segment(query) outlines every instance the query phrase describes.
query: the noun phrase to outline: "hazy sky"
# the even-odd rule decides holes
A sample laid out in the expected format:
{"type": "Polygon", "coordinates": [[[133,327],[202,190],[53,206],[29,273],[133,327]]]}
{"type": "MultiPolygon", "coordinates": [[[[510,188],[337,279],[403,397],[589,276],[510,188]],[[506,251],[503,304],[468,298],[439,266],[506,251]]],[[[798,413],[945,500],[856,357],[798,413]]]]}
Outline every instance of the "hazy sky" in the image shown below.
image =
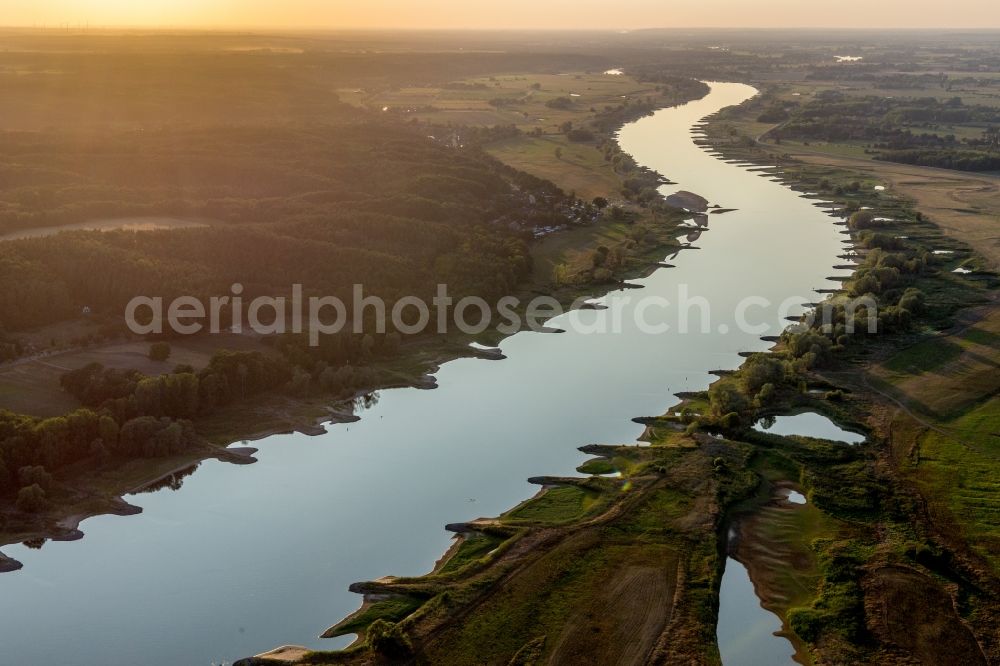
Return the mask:
{"type": "Polygon", "coordinates": [[[88,23],[93,26],[252,27],[293,28],[597,28],[601,29],[667,27],[805,27],[938,28],[947,27],[1000,28],[1000,3],[995,0],[643,0],[157,0],[0,0],[0,24],[26,26],[88,23]]]}

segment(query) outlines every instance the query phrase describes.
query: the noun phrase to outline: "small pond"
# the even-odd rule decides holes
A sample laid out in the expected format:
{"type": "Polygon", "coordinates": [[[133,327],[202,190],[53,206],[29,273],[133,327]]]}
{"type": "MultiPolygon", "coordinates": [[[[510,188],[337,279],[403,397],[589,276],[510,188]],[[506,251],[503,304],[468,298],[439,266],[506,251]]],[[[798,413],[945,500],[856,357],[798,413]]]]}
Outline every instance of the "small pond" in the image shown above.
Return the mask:
{"type": "Polygon", "coordinates": [[[865,441],[865,435],[850,431],[842,428],[825,416],[814,412],[804,412],[799,414],[773,417],[759,421],[754,427],[757,431],[784,436],[796,435],[828,440],[845,442],[851,444],[858,444],[865,441]]]}
{"type": "Polygon", "coordinates": [[[775,634],[782,630],[782,621],[778,616],[762,607],[758,598],[746,567],[734,558],[728,558],[721,583],[719,616],[717,628],[717,638],[723,666],[781,666],[794,664],[794,649],[788,640],[775,634]]]}

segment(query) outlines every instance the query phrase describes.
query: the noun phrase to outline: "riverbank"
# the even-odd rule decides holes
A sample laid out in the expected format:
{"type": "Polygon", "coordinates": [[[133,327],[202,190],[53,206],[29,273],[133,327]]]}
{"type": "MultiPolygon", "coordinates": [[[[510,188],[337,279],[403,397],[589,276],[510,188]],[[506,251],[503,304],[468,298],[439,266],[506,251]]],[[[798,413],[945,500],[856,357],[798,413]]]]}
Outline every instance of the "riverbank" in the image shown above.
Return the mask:
{"type": "MultiPolygon", "coordinates": [[[[469,345],[479,339],[495,346],[506,337],[490,330],[476,337],[453,333],[444,339],[429,339],[406,344],[402,359],[373,363],[378,382],[331,400],[321,396],[308,399],[267,393],[245,404],[233,406],[195,422],[204,444],[194,451],[164,459],[130,461],[123,466],[93,471],[80,479],[73,469],[58,474],[55,481],[65,484],[62,496],[54,495],[54,506],[44,513],[9,515],[0,530],[0,547],[18,542],[65,539],[63,524],[70,515],[92,516],[113,512],[123,496],[168,476],[169,471],[196,465],[209,458],[234,460],[227,447],[233,443],[258,441],[275,435],[297,433],[314,437],[327,433],[327,425],[357,421],[355,403],[376,392],[400,388],[435,389],[434,376],[444,364],[463,358],[497,358],[469,345]]],[[[611,279],[598,283],[566,281],[556,285],[539,274],[515,296],[525,303],[542,291],[553,297],[567,311],[637,278],[646,277],[665,252],[681,249],[676,239],[681,223],[690,216],[681,210],[673,214],[645,215],[634,213],[631,222],[610,222],[583,233],[567,232],[568,239],[555,234],[541,241],[536,249],[541,262],[580,261],[600,243],[620,248],[621,261],[611,279]],[[631,232],[639,232],[642,242],[629,241],[628,248],[621,247],[631,232]]],[[[17,564],[9,561],[4,569],[15,570],[17,564]]]]}
{"type": "MultiPolygon", "coordinates": [[[[966,334],[991,336],[997,314],[997,279],[989,270],[993,248],[978,242],[1000,209],[987,198],[977,198],[978,226],[969,211],[953,208],[968,195],[990,194],[992,188],[966,187],[970,180],[982,184],[983,176],[812,154],[769,144],[755,144],[733,128],[750,122],[733,112],[708,125],[706,143],[730,161],[763,165],[798,191],[828,196],[849,211],[870,210],[887,222],[879,230],[938,258],[940,266],[918,284],[933,300],[911,333],[867,341],[861,354],[850,349],[836,369],[816,371],[828,395],[849,396],[848,408],[836,403],[830,412],[849,422],[865,422],[877,438],[871,458],[879,473],[911,507],[892,519],[879,512],[874,522],[910,521],[904,531],[915,530],[924,545],[903,547],[888,537],[865,556],[863,597],[865,608],[885,608],[894,604],[908,604],[906,596],[950,594],[960,614],[939,608],[910,623],[905,639],[888,627],[905,622],[902,614],[869,619],[866,628],[884,642],[883,655],[918,652],[928,662],[955,657],[939,652],[927,637],[946,630],[974,664],[996,659],[996,643],[988,628],[998,611],[996,519],[971,507],[991,496],[989,488],[978,489],[966,500],[955,500],[972,481],[955,481],[955,475],[983,477],[996,471],[996,460],[974,453],[968,461],[937,462],[930,439],[942,450],[964,449],[955,436],[983,438],[953,425],[974,414],[987,421],[997,410],[995,370],[1000,360],[995,349],[964,352],[939,365],[935,360],[938,348],[969,348],[966,334]],[[908,592],[878,583],[901,562],[892,552],[905,552],[902,565],[917,588],[908,592]],[[934,590],[926,576],[962,577],[964,586],[934,590]],[[955,266],[976,265],[968,280],[957,280],[955,266]],[[951,208],[927,204],[951,197],[951,208]],[[955,214],[963,218],[959,229],[953,223],[955,214]]],[[[828,525],[823,536],[854,548],[871,539],[828,525]]],[[[757,571],[755,585],[764,590],[788,585],[787,573],[757,571]]],[[[787,619],[802,621],[806,616],[785,599],[774,607],[787,619]]],[[[784,546],[808,550],[808,542],[789,538],[784,546]]],[[[829,572],[822,555],[810,575],[829,572]]],[[[815,607],[829,602],[819,597],[815,607]]],[[[874,529],[900,529],[883,525],[874,529]]]]}
{"type": "MultiPolygon", "coordinates": [[[[370,595],[432,599],[407,617],[380,617],[369,607],[364,614],[368,623],[383,619],[400,622],[413,649],[442,663],[463,663],[462,659],[484,659],[483,645],[495,645],[496,661],[506,661],[516,654],[594,655],[620,650],[626,636],[642,636],[633,644],[634,659],[716,661],[714,634],[715,593],[721,577],[724,542],[719,539],[727,506],[754,488],[753,475],[746,470],[750,448],[738,442],[722,441],[704,433],[684,434],[684,425],[650,419],[641,439],[651,446],[589,446],[582,450],[600,456],[577,469],[584,474],[614,474],[615,478],[539,479],[548,489],[497,519],[466,526],[462,532],[478,535],[477,529],[523,529],[541,544],[526,547],[522,531],[503,556],[463,556],[466,540],[451,549],[451,561],[459,561],[463,576],[435,574],[419,579],[392,579],[352,586],[370,595]],[[623,593],[637,586],[658,598],[669,597],[675,601],[662,617],[638,618],[647,604],[644,596],[623,593]],[[659,573],[645,564],[651,556],[663,561],[666,552],[675,566],[667,576],[671,587],[659,589],[659,573]],[[569,560],[603,563],[585,574],[573,568],[560,574],[569,560]],[[504,624],[504,639],[498,644],[497,623],[504,624]],[[582,534],[594,524],[601,526],[589,538],[582,534]],[[616,562],[610,571],[602,568],[608,558],[616,562]]],[[[365,662],[369,647],[360,645],[345,653],[316,653],[311,663],[365,662]]]]}
{"type": "MultiPolygon", "coordinates": [[[[74,545],[73,560],[96,562],[101,569],[81,578],[64,560],[67,550],[49,547],[39,556],[17,546],[8,554],[24,556],[33,576],[5,579],[6,599],[17,602],[21,618],[44,606],[52,627],[66,623],[95,635],[124,622],[130,629],[116,643],[116,655],[125,645],[141,651],[155,633],[170,625],[178,638],[149,659],[165,664],[252,654],[286,642],[316,648],[344,643],[315,639],[335,618],[348,616],[359,605],[347,586],[391,572],[411,576],[430,570],[449,544],[442,524],[502,513],[536,491],[522,480],[542,473],[564,478],[582,462],[576,447],[589,441],[628,442],[643,432],[630,418],[663,410],[665,393],[704,390],[710,380],[707,369],[738,366],[741,350],[765,348],[754,333],[684,337],[648,335],[639,327],[642,296],[672,297],[678,283],[728,311],[729,299],[764,293],[779,301],[789,296],[788,284],[813,285],[830,271],[805,262],[787,266],[777,282],[758,267],[778,264],[777,255],[751,256],[745,251],[758,232],[744,200],[725,207],[744,209],[716,217],[697,254],[683,252],[667,261],[674,266],[633,281],[646,290],[614,291],[597,304],[604,309],[576,311],[549,324],[567,331],[559,335],[525,333],[504,339],[502,364],[459,360],[442,366],[438,391],[385,391],[361,421],[337,427],[321,440],[277,436],[259,444],[262,464],[239,469],[209,461],[185,480],[179,493],[166,489],[143,497],[144,514],[128,522],[96,519],[87,525],[91,537],[74,545]],[[209,622],[198,630],[176,625],[190,603],[247,631],[221,633],[209,622]],[[164,601],[142,617],[121,618],[120,611],[137,588],[164,601]],[[586,333],[602,321],[622,321],[623,332],[601,336],[586,333]],[[32,585],[34,579],[58,581],[58,604],[52,592],[32,585]],[[151,580],[136,563],[157,562],[161,576],[151,580]],[[184,554],[163,559],[165,541],[184,554]],[[72,601],[92,599],[85,614],[72,601]],[[227,565],[233,553],[239,552],[240,567],[227,565]],[[706,266],[712,266],[713,280],[703,280],[706,266]],[[88,591],[95,588],[113,591],[95,596],[88,591]]],[[[664,130],[685,152],[660,169],[666,174],[682,163],[700,178],[717,163],[690,144],[688,116],[706,113],[698,108],[725,102],[717,97],[694,106],[668,110],[640,122],[666,123],[664,130]]],[[[793,197],[778,202],[792,209],[775,217],[792,239],[802,232],[833,262],[841,244],[829,218],[793,197]]],[[[552,490],[542,495],[552,507],[519,511],[513,520],[574,516],[574,507],[600,509],[592,492],[576,497],[552,490]]],[[[16,628],[10,654],[41,655],[28,627],[16,628]]],[[[748,186],[784,194],[777,186],[748,174],[733,174],[748,186]]],[[[43,644],[44,658],[57,659],[72,643],[59,639],[43,644]]],[[[737,99],[748,91],[734,85],[725,99],[737,99]]],[[[686,612],[697,613],[700,602],[685,603],[686,612]]],[[[700,571],[703,557],[696,554],[694,567],[700,571]]]]}
{"type": "MultiPolygon", "coordinates": [[[[30,564],[41,579],[61,581],[59,602],[24,578],[10,578],[13,634],[30,638],[32,628],[15,624],[45,606],[52,626],[73,626],[93,635],[127,624],[120,640],[148,655],[149,629],[159,635],[168,625],[178,638],[154,656],[163,665],[255,653],[287,641],[322,648],[315,636],[332,621],[358,608],[347,585],[396,572],[407,577],[350,586],[360,592],[403,594],[405,603],[385,604],[366,629],[368,644],[345,655],[317,653],[305,661],[373,660],[369,645],[388,652],[410,645],[448,663],[495,643],[496,661],[507,663],[516,656],[610,654],[633,635],[638,649],[665,661],[716,663],[715,616],[723,563],[725,510],[755,493],[763,453],[776,456],[783,479],[797,479],[815,507],[853,524],[904,514],[906,496],[880,476],[871,456],[881,439],[857,447],[758,433],[749,427],[758,411],[735,367],[770,346],[753,335],[678,337],[633,332],[602,336],[577,334],[567,319],[584,325],[603,315],[630,321],[629,289],[601,299],[602,311],[582,310],[550,324],[567,330],[563,335],[520,334],[502,341],[503,364],[457,361],[442,367],[439,392],[387,391],[363,420],[335,429],[336,442],[276,437],[259,445],[270,463],[236,471],[212,462],[186,481],[183,493],[148,495],[146,516],[124,530],[105,525],[98,538],[77,544],[74,559],[108,564],[81,580],[52,548],[30,564]],[[440,525],[458,519],[493,532],[488,540],[471,539],[435,568],[448,544],[440,525]],[[193,605],[246,631],[226,633],[214,622],[200,635],[175,624],[193,605]],[[598,456],[577,471],[596,478],[570,479],[580,460],[574,448],[587,441],[630,442],[638,435],[655,446],[587,446],[585,452],[598,456]],[[163,601],[142,618],[121,617],[134,588],[163,601]],[[670,392],[685,393],[690,409],[630,423],[635,413],[659,414],[670,392]],[[646,590],[671,601],[668,618],[641,612],[649,603],[631,604],[646,590]],[[540,540],[518,561],[519,544],[507,530],[527,530],[540,540]],[[550,489],[512,510],[508,508],[533,493],[520,479],[548,472],[537,481],[550,489]],[[711,368],[726,370],[718,384],[734,391],[706,393],[711,368]],[[185,557],[162,558],[164,539],[185,545],[185,557]],[[448,623],[441,635],[419,633],[422,620],[448,623]],[[162,576],[150,580],[146,565],[137,570],[133,563],[158,562],[162,576]],[[494,570],[489,562],[509,552],[508,569],[494,570]],[[416,575],[434,568],[442,578],[426,582],[416,575]],[[228,563],[239,552],[240,568],[228,563]]],[[[768,216],[750,212],[751,202],[710,195],[740,210],[712,218],[701,253],[670,260],[675,267],[635,281],[652,295],[669,296],[679,281],[724,310],[731,298],[763,293],[778,301],[796,293],[789,285],[818,286],[831,271],[815,260],[821,254],[836,265],[842,237],[826,214],[769,179],[733,168],[738,183],[707,182],[724,195],[751,188],[752,201],[769,201],[768,216]],[[802,262],[788,262],[780,244],[759,242],[762,237],[812,249],[802,262]],[[701,279],[707,263],[715,280],[701,279]]],[[[856,611],[860,581],[872,589],[891,589],[908,578],[906,553],[936,553],[897,520],[854,539],[834,538],[817,554],[825,598],[790,613],[795,632],[833,658],[854,661],[852,631],[867,632],[865,613],[856,611]],[[861,570],[858,563],[871,560],[893,568],[861,570]],[[870,533],[892,535],[888,544],[871,540],[870,533]]],[[[820,376],[833,370],[799,357],[790,347],[779,360],[789,373],[766,402],[768,414],[809,407],[853,428],[864,428],[863,392],[841,392],[820,376]]],[[[942,279],[947,289],[929,292],[932,314],[949,295],[973,294],[966,277],[935,271],[917,279],[942,279]]],[[[720,163],[695,149],[675,156],[704,180],[720,163]]],[[[8,647],[12,654],[57,656],[61,641],[41,643],[25,638],[8,647]]],[[[687,114],[697,114],[698,106],[662,115],[678,121],[667,126],[690,144],[687,114]]],[[[942,627],[961,636],[963,620],[943,616],[942,627]]],[[[907,213],[908,232],[928,230],[907,213]]],[[[969,599],[983,613],[981,595],[969,599]]]]}
{"type": "MultiPolygon", "coordinates": [[[[163,459],[129,461],[122,465],[105,465],[81,475],[76,467],[61,471],[56,477],[57,487],[49,493],[50,507],[41,513],[27,514],[6,509],[0,513],[0,548],[13,543],[65,538],[66,531],[62,526],[70,515],[94,516],[112,512],[133,488],[148,486],[169,475],[170,470],[196,465],[209,458],[231,459],[225,448],[235,441],[255,441],[281,434],[296,433],[313,436],[326,434],[328,425],[354,421],[355,403],[376,392],[400,388],[435,389],[434,375],[445,364],[458,359],[491,357],[469,346],[473,341],[496,345],[505,337],[491,330],[477,336],[453,334],[443,338],[427,338],[405,343],[401,358],[371,363],[377,381],[345,395],[301,397],[271,392],[197,420],[196,427],[204,442],[195,450],[163,459]]],[[[597,222],[548,235],[536,241],[531,249],[535,267],[530,278],[515,295],[523,304],[542,292],[555,298],[565,310],[579,306],[583,298],[597,298],[635,278],[646,277],[664,255],[683,247],[677,239],[680,225],[691,216],[682,210],[660,208],[654,212],[621,200],[620,215],[603,214],[597,222]],[[605,274],[595,277],[593,257],[599,247],[616,259],[604,265],[605,274]]],[[[196,364],[208,357],[201,348],[189,353],[179,348],[176,361],[196,364]]],[[[567,118],[579,121],[594,115],[583,106],[561,112],[567,118]]],[[[99,348],[79,351],[85,359],[104,359],[99,348]]],[[[618,184],[616,190],[601,193],[616,201],[623,177],[610,172],[618,184]]],[[[240,348],[261,349],[259,342],[239,339],[240,348]]],[[[151,374],[170,371],[163,363],[144,369],[151,374]]],[[[127,354],[150,364],[132,349],[127,354]]],[[[635,84],[616,79],[614,86],[635,84]]],[[[56,390],[62,403],[67,399],[62,391],[56,390]]],[[[50,381],[57,385],[59,370],[50,381]]]]}
{"type": "MultiPolygon", "coordinates": [[[[512,655],[516,664],[555,653],[562,656],[567,644],[590,656],[621,645],[619,631],[636,637],[648,663],[717,663],[712,632],[729,512],[753,496],[797,481],[809,499],[800,519],[786,520],[788,506],[760,513],[773,499],[752,507],[734,554],[746,564],[765,604],[780,616],[804,663],[813,656],[862,662],[899,658],[909,652],[940,663],[959,653],[970,663],[986,663],[995,647],[988,634],[996,603],[990,575],[966,558],[966,548],[951,551],[953,561],[929,555],[954,546],[916,512],[893,513],[912,496],[900,479],[882,474],[887,436],[880,414],[881,397],[863,385],[864,367],[852,369],[850,360],[861,351],[879,358],[899,351],[899,334],[831,356],[832,366],[800,367],[798,385],[783,386],[749,415],[720,413],[715,397],[725,385],[740,393],[746,369],[724,376],[708,391],[691,395],[661,418],[643,419],[647,447],[586,447],[587,452],[601,456],[580,467],[582,474],[620,473],[619,479],[550,479],[551,489],[526,503],[536,521],[529,529],[540,543],[500,557],[484,555],[463,566],[460,580],[435,574],[420,579],[395,579],[356,586],[364,592],[422,600],[420,611],[379,624],[376,638],[345,653],[313,653],[302,663],[369,663],[372,653],[390,654],[394,649],[433,657],[438,663],[462,663],[464,657],[483,658],[486,644],[500,662],[512,655]],[[613,562],[615,572],[644,570],[636,539],[652,549],[650,519],[656,519],[672,545],[698,543],[709,549],[700,555],[682,545],[677,560],[687,563],[670,594],[672,622],[654,618],[648,630],[629,620],[635,607],[607,595],[618,579],[602,565],[613,562]],[[759,414],[785,413],[802,407],[828,414],[840,422],[873,428],[870,444],[850,448],[809,438],[757,434],[745,428],[759,414]],[[946,604],[934,603],[919,616],[905,639],[894,630],[917,596],[941,598],[960,592],[972,609],[960,615],[946,604]],[[932,582],[935,576],[976,581],[956,591],[932,582]],[[611,507],[589,515],[582,498],[594,494],[611,507]],[[581,547],[595,522],[602,527],[599,538],[581,547]],[[927,640],[935,631],[950,636],[947,646],[927,640]],[[624,561],[615,560],[605,549],[629,552],[624,561]],[[577,569],[567,565],[570,558],[586,564],[577,569]],[[584,626],[590,634],[567,634],[584,626]],[[875,494],[875,488],[887,482],[892,485],[875,494]],[[503,644],[495,644],[502,625],[503,644]]],[[[879,213],[904,214],[908,239],[929,245],[938,243],[929,223],[916,220],[905,204],[889,203],[872,188],[851,198],[857,209],[872,204],[879,213]]],[[[930,290],[938,317],[951,317],[974,302],[948,273],[937,271],[918,282],[924,290],[944,279],[944,288],[930,290]]],[[[789,340],[784,337],[769,356],[779,359],[794,358],[789,340]]],[[[492,524],[513,527],[510,512],[492,524]]],[[[462,552],[463,544],[451,550],[454,559],[462,552]]],[[[644,582],[655,591],[655,577],[644,582]]],[[[832,191],[817,193],[835,199],[832,191]]]]}

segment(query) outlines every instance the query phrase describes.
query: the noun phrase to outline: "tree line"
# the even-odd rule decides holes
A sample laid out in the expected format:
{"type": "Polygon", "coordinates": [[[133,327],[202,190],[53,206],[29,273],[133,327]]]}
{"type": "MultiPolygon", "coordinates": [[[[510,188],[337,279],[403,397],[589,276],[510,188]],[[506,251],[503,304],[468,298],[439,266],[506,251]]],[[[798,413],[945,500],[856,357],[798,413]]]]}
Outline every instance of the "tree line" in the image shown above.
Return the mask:
{"type": "Polygon", "coordinates": [[[0,410],[0,495],[17,494],[17,504],[22,510],[35,511],[46,508],[46,494],[52,490],[52,474],[79,462],[98,464],[114,459],[151,458],[179,454],[201,443],[191,420],[289,383],[293,375],[289,362],[281,356],[252,352],[219,351],[212,357],[207,367],[198,372],[181,365],[172,373],[149,378],[138,371],[113,369],[94,363],[64,374],[60,384],[84,406],[62,417],[37,418],[0,410]]]}
{"type": "Polygon", "coordinates": [[[960,97],[941,100],[932,97],[920,98],[850,97],[838,91],[822,91],[814,100],[804,103],[773,100],[758,116],[760,122],[784,123],[769,133],[776,141],[789,140],[836,142],[864,142],[873,156],[881,160],[970,171],[988,171],[1000,168],[1000,140],[996,129],[1000,124],[1000,110],[984,105],[966,105],[960,97]],[[983,128],[981,137],[960,139],[940,127],[956,124],[969,125],[983,128]]]}

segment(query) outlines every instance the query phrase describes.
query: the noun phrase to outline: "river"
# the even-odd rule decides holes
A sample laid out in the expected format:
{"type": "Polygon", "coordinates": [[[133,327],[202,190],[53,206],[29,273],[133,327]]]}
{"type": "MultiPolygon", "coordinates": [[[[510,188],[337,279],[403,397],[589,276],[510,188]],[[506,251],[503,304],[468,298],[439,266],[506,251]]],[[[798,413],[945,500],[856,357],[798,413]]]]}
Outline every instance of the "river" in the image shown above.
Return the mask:
{"type": "Polygon", "coordinates": [[[634,282],[645,289],[613,292],[600,300],[610,309],[576,311],[549,322],[564,334],[526,332],[509,337],[501,345],[506,361],[457,360],[440,368],[438,390],[391,389],[354,424],[332,426],[324,436],[276,435],[258,443],[260,463],[242,467],[208,460],[178,489],[126,497],[144,509],[141,515],[95,517],[81,524],[86,538],[72,543],[48,543],[38,551],[15,545],[3,551],[24,563],[23,570],[0,576],[0,643],[5,663],[71,663],[78,666],[199,666],[224,663],[287,643],[332,650],[348,640],[318,640],[317,635],[359,606],[361,598],[347,591],[350,583],[388,575],[417,575],[429,571],[450,543],[444,524],[499,514],[538,490],[525,481],[533,475],[569,475],[586,458],[575,448],[589,443],[633,443],[642,430],[631,417],[661,414],[674,400],[671,393],[705,389],[713,379],[708,370],[737,368],[741,351],[767,349],[759,336],[778,333],[784,324],[780,303],[817,300],[811,289],[826,286],[843,238],[826,214],[807,199],[758,172],[718,160],[693,143],[691,127],[708,114],[750,98],[756,91],[742,84],[720,83],[703,99],[638,120],[621,130],[620,144],[641,163],[679,182],[663,191],[690,190],[733,212],[707,216],[709,229],[697,239],[698,250],[686,250],[668,259],[673,265],[634,282]],[[705,298],[711,305],[710,333],[681,333],[675,308],[662,313],[640,300],[653,294],[674,301],[685,284],[690,299],[705,298]],[[766,297],[772,305],[753,305],[747,317],[767,325],[749,332],[736,326],[733,312],[745,297],[766,297]],[[605,317],[622,321],[621,332],[602,334],[578,330],[605,317]],[[643,333],[634,316],[641,310],[647,322],[673,324],[668,332],[643,333]]]}

